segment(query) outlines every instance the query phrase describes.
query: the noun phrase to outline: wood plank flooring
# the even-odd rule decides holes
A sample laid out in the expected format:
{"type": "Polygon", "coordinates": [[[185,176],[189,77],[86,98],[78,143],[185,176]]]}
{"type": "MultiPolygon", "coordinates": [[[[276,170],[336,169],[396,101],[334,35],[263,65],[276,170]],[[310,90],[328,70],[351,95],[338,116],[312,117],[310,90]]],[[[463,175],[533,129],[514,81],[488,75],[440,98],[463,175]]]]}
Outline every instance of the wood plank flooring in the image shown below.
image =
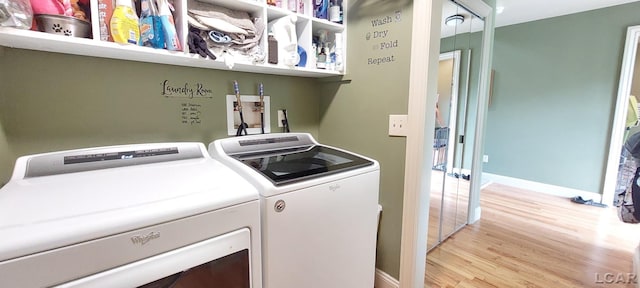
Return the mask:
{"type": "Polygon", "coordinates": [[[634,275],[629,275],[632,271],[633,252],[640,241],[640,225],[626,224],[618,220],[614,207],[605,208],[576,204],[565,198],[547,195],[493,183],[481,191],[482,218],[476,224],[468,225],[428,253],[424,287],[552,287],[634,287],[634,275]]]}

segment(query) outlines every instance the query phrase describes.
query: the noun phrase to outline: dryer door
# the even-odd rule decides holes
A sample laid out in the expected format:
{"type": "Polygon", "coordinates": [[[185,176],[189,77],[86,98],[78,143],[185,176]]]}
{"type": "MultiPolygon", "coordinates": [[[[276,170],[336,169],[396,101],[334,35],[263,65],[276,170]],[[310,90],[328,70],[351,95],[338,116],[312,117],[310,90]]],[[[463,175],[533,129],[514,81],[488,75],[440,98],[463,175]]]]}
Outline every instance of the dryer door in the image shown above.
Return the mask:
{"type": "Polygon", "coordinates": [[[251,288],[250,259],[250,232],[247,227],[239,230],[145,259],[57,286],[56,287],[131,287],[154,288],[171,287],[178,288],[185,287],[195,288],[206,287],[251,288]]]}

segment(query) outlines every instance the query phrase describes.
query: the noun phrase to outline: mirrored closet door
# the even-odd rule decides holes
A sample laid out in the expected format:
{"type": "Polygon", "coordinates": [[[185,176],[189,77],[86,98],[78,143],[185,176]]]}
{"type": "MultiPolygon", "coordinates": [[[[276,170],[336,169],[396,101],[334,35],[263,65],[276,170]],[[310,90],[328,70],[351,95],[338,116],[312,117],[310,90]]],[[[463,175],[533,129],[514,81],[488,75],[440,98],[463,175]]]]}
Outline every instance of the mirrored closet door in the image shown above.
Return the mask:
{"type": "Polygon", "coordinates": [[[432,175],[427,244],[427,251],[432,249],[467,224],[470,184],[472,146],[474,136],[477,99],[478,66],[481,50],[483,20],[459,5],[452,1],[443,1],[441,51],[438,75],[438,98],[436,110],[436,126],[434,134],[432,175]]]}

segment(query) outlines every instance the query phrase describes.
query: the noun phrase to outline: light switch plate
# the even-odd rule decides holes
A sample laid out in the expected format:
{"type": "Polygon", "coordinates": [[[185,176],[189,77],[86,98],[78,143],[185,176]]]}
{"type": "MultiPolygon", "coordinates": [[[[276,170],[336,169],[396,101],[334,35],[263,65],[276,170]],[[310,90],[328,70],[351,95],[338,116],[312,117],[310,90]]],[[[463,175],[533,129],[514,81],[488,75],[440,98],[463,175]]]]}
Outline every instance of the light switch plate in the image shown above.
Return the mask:
{"type": "Polygon", "coordinates": [[[406,137],[408,133],[408,115],[389,115],[389,135],[392,136],[404,136],[406,137]]]}

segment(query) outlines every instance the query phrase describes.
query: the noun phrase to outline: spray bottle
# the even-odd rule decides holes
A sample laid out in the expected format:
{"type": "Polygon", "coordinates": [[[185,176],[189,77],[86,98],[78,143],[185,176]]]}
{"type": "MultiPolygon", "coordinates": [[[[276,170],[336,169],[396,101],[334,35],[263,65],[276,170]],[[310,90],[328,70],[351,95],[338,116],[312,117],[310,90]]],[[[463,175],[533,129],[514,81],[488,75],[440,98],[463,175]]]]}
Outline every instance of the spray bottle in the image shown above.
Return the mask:
{"type": "Polygon", "coordinates": [[[116,8],[114,9],[112,17],[110,21],[110,30],[114,42],[123,43],[138,44],[140,36],[139,25],[139,20],[130,0],[116,0],[116,8]]]}
{"type": "Polygon", "coordinates": [[[175,24],[171,11],[169,7],[167,0],[157,0],[158,7],[159,11],[159,15],[161,20],[167,50],[176,51],[180,51],[182,48],[176,31],[175,24]]]}

